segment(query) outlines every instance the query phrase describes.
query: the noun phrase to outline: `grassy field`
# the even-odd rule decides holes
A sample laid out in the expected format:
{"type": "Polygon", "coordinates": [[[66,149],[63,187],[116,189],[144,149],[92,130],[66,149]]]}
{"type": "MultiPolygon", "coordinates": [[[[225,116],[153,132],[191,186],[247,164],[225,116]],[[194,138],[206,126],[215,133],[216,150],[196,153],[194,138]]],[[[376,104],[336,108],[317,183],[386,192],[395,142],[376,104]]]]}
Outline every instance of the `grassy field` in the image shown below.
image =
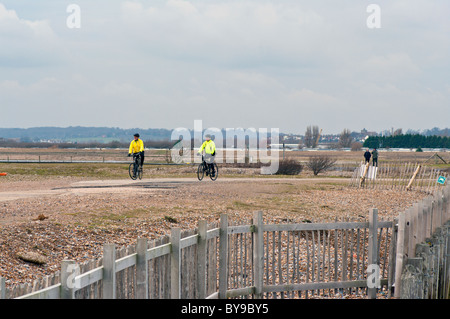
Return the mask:
{"type": "MultiPolygon", "coordinates": [[[[128,178],[128,163],[132,161],[127,155],[127,149],[96,149],[76,150],[52,148],[50,149],[0,149],[0,172],[6,172],[11,175],[60,176],[83,177],[105,179],[115,179],[128,178]],[[31,163],[16,163],[19,161],[31,161],[31,163]],[[91,161],[96,163],[80,163],[86,161],[91,161]],[[66,163],[50,163],[63,161],[66,163]]],[[[338,151],[320,151],[286,151],[283,156],[287,159],[293,159],[306,164],[310,157],[326,155],[336,160],[335,168],[326,173],[322,173],[318,176],[339,177],[349,177],[362,160],[362,152],[338,151]]],[[[440,159],[431,157],[436,153],[430,152],[412,152],[380,151],[379,160],[379,166],[386,165],[401,165],[407,162],[420,163],[446,171],[450,171],[450,152],[442,152],[437,154],[448,163],[444,164],[440,159]]],[[[195,177],[196,168],[197,164],[186,164],[181,166],[161,165],[145,165],[145,177],[195,177]]],[[[269,177],[260,175],[259,168],[242,165],[235,165],[231,163],[222,163],[219,157],[218,160],[221,177],[240,177],[250,176],[269,177]]],[[[146,164],[166,164],[170,162],[170,150],[146,150],[146,164]]],[[[312,177],[311,173],[305,168],[297,177],[312,177]]],[[[279,159],[283,158],[282,151],[279,159]]]]}
{"type": "MultiPolygon", "coordinates": [[[[0,150],[0,161],[7,161],[8,159],[12,161],[22,160],[43,161],[92,161],[125,161],[129,160],[127,157],[128,149],[67,149],[49,148],[45,149],[19,148],[4,148],[0,150]]],[[[341,163],[358,163],[365,158],[362,157],[365,150],[357,151],[325,150],[314,150],[310,151],[292,150],[287,150],[284,154],[286,158],[293,158],[302,161],[307,161],[309,157],[319,155],[326,155],[331,157],[341,163]]],[[[403,151],[379,150],[379,161],[392,163],[397,162],[424,162],[437,153],[441,157],[448,163],[450,163],[450,152],[425,152],[403,151]]],[[[149,149],[145,151],[148,162],[162,163],[170,161],[171,150],[162,149],[149,149]]],[[[439,160],[429,160],[429,162],[436,164],[443,163],[439,160]]],[[[280,159],[283,158],[283,152],[280,150],[280,159]]],[[[225,153],[231,154],[230,150],[225,153]]]]}

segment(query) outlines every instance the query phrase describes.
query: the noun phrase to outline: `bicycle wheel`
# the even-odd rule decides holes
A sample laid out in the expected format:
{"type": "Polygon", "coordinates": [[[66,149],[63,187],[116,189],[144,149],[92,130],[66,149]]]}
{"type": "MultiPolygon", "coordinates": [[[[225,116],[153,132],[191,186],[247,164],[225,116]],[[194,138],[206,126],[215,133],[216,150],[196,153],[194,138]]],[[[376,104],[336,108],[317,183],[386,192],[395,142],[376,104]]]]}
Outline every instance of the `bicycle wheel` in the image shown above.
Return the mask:
{"type": "Polygon", "coordinates": [[[140,180],[142,179],[143,175],[143,167],[141,166],[139,166],[138,171],[138,176],[140,180]]]}
{"type": "Polygon", "coordinates": [[[131,163],[129,166],[129,175],[132,180],[136,180],[137,177],[136,176],[134,173],[134,163],[131,163]]]}
{"type": "Polygon", "coordinates": [[[198,180],[201,181],[203,179],[204,175],[204,170],[203,163],[201,163],[198,167],[197,174],[198,180]]]}
{"type": "Polygon", "coordinates": [[[214,176],[213,177],[211,173],[210,176],[211,180],[215,181],[218,177],[218,167],[216,163],[213,163],[215,172],[214,176]]]}

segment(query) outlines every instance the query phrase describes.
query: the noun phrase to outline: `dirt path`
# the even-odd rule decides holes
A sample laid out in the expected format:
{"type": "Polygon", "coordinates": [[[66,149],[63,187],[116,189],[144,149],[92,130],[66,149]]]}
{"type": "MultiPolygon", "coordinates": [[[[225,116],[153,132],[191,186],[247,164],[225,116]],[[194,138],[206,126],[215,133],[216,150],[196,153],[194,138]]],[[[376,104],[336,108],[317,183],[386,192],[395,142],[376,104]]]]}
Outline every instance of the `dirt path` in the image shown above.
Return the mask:
{"type": "MultiPolygon", "coordinates": [[[[307,178],[301,179],[295,178],[222,178],[215,181],[206,180],[201,182],[192,178],[158,178],[156,179],[144,179],[135,181],[130,179],[116,180],[94,180],[69,182],[65,181],[61,182],[46,183],[41,181],[37,182],[17,183],[12,183],[0,190],[0,202],[31,198],[38,198],[46,196],[57,196],[71,194],[95,194],[117,192],[124,192],[126,188],[131,189],[149,190],[162,189],[171,189],[188,185],[196,186],[203,185],[209,185],[206,183],[212,183],[219,185],[225,183],[240,182],[289,182],[298,183],[327,182],[336,181],[336,178],[307,178]]],[[[344,179],[338,179],[340,183],[344,179]]]]}

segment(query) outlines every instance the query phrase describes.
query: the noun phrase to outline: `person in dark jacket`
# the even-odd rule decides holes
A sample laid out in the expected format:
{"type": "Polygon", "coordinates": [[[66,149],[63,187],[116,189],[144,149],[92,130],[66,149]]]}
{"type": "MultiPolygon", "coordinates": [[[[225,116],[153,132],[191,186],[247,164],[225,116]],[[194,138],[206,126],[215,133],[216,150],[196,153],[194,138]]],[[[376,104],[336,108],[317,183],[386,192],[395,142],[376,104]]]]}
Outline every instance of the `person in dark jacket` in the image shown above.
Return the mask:
{"type": "Polygon", "coordinates": [[[377,168],[378,162],[378,152],[376,148],[374,148],[372,152],[373,166],[376,166],[377,168]]]}
{"type": "Polygon", "coordinates": [[[368,148],[364,154],[364,157],[366,161],[366,163],[369,163],[370,162],[371,154],[369,150],[368,148]]]}

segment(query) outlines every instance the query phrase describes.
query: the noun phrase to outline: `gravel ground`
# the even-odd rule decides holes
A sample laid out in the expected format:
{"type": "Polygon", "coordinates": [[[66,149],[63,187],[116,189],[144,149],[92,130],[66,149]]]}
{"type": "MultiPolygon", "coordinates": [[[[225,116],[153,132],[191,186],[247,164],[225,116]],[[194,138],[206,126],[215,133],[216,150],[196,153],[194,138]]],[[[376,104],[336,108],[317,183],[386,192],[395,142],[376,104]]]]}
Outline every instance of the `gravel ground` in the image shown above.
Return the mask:
{"type": "Polygon", "coordinates": [[[157,180],[145,180],[132,183],[128,180],[119,180],[104,182],[87,178],[27,176],[21,175],[0,179],[0,276],[6,278],[6,287],[19,283],[32,282],[36,279],[59,270],[61,261],[68,258],[80,262],[101,256],[104,243],[113,243],[120,246],[135,243],[137,237],[157,238],[170,232],[170,228],[194,229],[201,218],[215,223],[223,212],[228,214],[231,222],[250,219],[254,211],[263,210],[265,223],[306,222],[327,222],[342,218],[358,220],[367,219],[369,208],[378,207],[380,218],[393,219],[400,212],[422,197],[420,193],[378,190],[367,191],[348,188],[346,179],[240,178],[222,178],[215,182],[207,180],[199,182],[192,178],[157,180]],[[46,260],[41,264],[24,261],[20,256],[27,252],[37,254],[46,260]]]}

